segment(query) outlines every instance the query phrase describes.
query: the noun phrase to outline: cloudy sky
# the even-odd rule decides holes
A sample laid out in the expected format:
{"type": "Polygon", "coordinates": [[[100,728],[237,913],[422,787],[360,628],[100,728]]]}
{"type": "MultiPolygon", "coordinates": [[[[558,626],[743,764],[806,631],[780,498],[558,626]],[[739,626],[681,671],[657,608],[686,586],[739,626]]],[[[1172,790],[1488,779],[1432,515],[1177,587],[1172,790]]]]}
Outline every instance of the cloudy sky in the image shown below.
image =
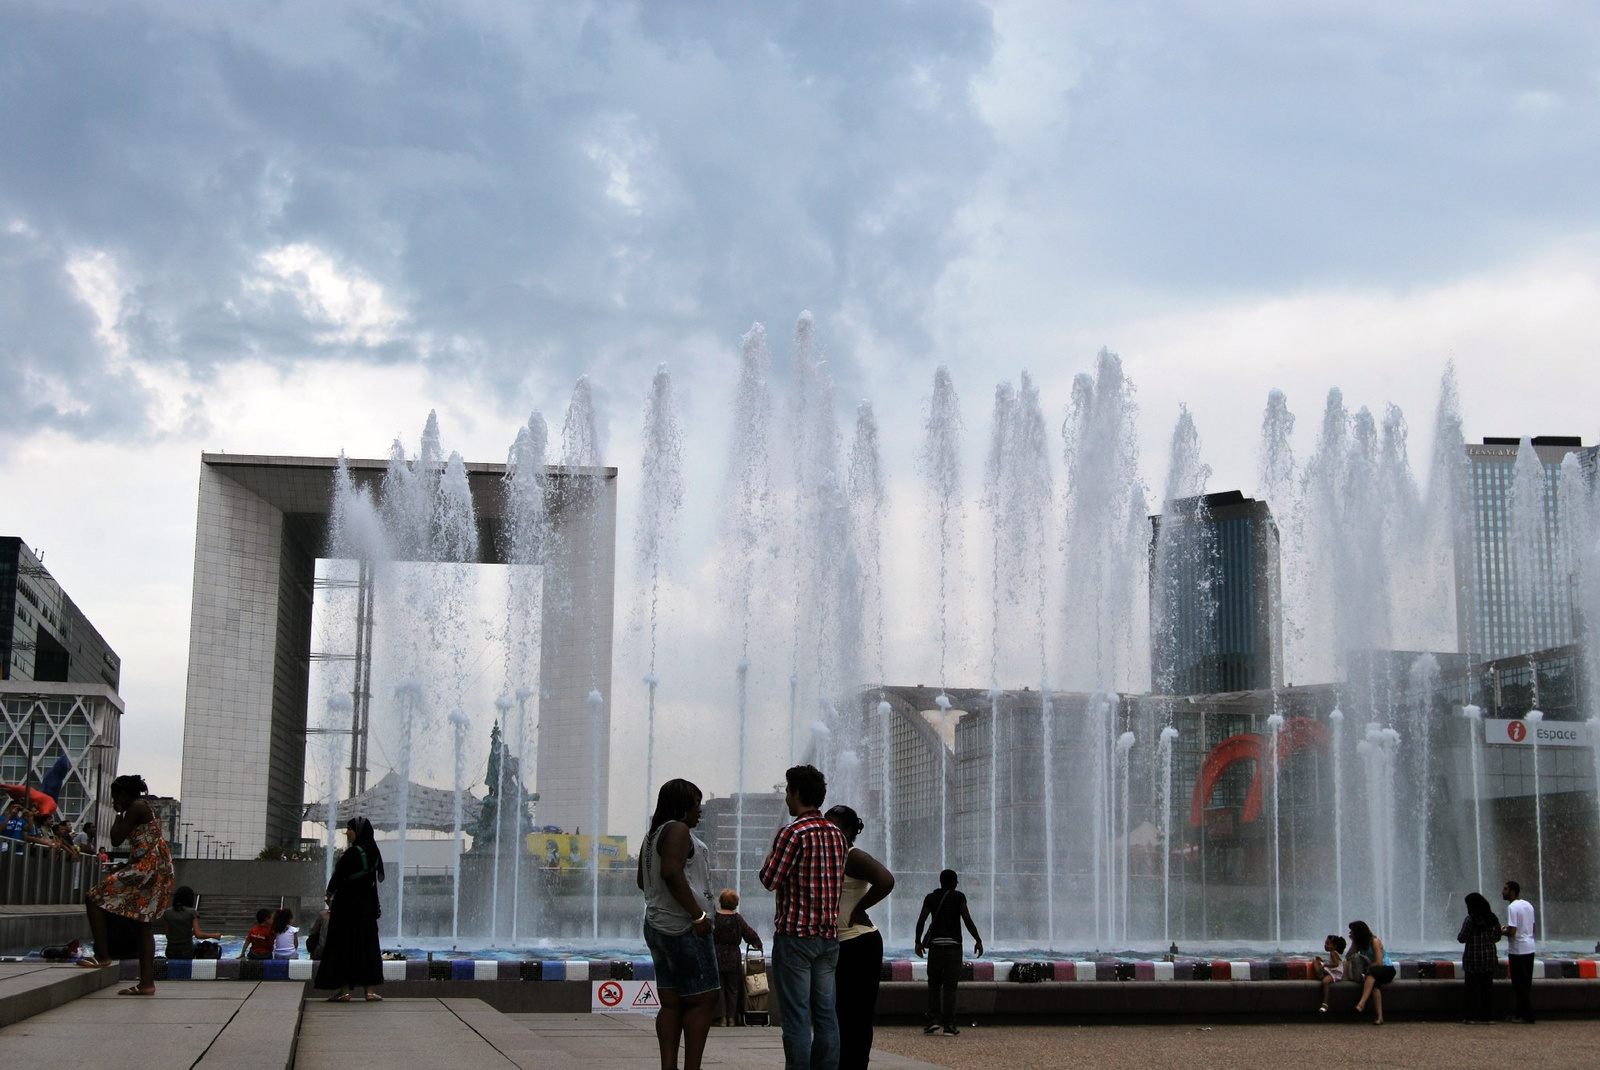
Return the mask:
{"type": "Polygon", "coordinates": [[[692,577],[725,465],[728,403],[741,334],[759,320],[772,332],[778,386],[796,314],[812,310],[846,418],[860,396],[877,403],[898,501],[915,496],[913,455],[935,365],[948,364],[963,399],[975,472],[994,382],[1031,370],[1055,422],[1100,346],[1119,351],[1139,390],[1144,466],[1153,483],[1181,401],[1193,411],[1217,487],[1254,488],[1259,418],[1268,389],[1285,389],[1308,444],[1329,386],[1341,386],[1352,406],[1397,403],[1410,415],[1414,459],[1428,440],[1441,371],[1455,360],[1469,434],[1600,434],[1600,175],[1600,22],[1585,3],[962,2],[580,3],[0,2],[0,529],[45,550],[47,565],[124,657],[124,768],[144,770],[157,791],[177,792],[198,455],[203,450],[380,456],[397,433],[413,447],[427,410],[438,408],[448,448],[496,461],[531,408],[558,420],[578,374],[595,381],[609,461],[622,467],[625,528],[643,397],[657,362],[670,361],[688,414],[689,518],[679,569],[692,577]]]}

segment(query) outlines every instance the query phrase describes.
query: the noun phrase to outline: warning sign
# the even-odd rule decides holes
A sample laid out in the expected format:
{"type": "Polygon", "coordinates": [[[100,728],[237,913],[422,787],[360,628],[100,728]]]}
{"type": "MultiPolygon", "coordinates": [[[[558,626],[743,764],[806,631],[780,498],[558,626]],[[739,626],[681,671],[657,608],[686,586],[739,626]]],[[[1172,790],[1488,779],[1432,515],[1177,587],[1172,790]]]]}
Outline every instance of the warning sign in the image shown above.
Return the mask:
{"type": "Polygon", "coordinates": [[[653,1016],[660,1010],[659,998],[652,981],[646,980],[622,981],[618,980],[592,981],[591,1013],[635,1013],[653,1016]]]}

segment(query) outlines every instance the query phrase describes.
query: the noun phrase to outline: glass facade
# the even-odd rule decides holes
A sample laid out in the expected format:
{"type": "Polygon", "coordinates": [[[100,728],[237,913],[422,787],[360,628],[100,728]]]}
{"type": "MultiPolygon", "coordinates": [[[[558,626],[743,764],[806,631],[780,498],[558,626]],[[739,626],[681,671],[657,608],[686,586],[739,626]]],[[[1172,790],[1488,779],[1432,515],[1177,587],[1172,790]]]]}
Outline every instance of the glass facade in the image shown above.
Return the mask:
{"type": "Polygon", "coordinates": [[[1157,693],[1188,695],[1267,689],[1279,685],[1282,648],[1279,598],[1278,532],[1266,504],[1231,492],[1175,504],[1170,517],[1152,517],[1151,649],[1153,686],[1157,693]]]}
{"type": "Polygon", "coordinates": [[[13,680],[103,684],[115,691],[120,686],[120,659],[20,537],[0,537],[0,680],[13,680]]]}
{"type": "Polygon", "coordinates": [[[1472,544],[1469,571],[1457,581],[1470,589],[1460,608],[1460,640],[1464,650],[1486,661],[1558,647],[1573,641],[1573,609],[1569,579],[1563,563],[1566,559],[1559,490],[1561,462],[1571,447],[1542,445],[1534,441],[1545,475],[1543,537],[1534,548],[1533,560],[1520,567],[1513,554],[1511,499],[1518,446],[1505,443],[1469,445],[1472,497],[1472,544]]]}
{"type": "Polygon", "coordinates": [[[57,801],[65,818],[76,823],[94,808],[102,828],[108,828],[109,810],[103,789],[117,769],[120,711],[103,695],[24,694],[0,691],[0,783],[37,785],[63,754],[72,764],[57,801]]]}

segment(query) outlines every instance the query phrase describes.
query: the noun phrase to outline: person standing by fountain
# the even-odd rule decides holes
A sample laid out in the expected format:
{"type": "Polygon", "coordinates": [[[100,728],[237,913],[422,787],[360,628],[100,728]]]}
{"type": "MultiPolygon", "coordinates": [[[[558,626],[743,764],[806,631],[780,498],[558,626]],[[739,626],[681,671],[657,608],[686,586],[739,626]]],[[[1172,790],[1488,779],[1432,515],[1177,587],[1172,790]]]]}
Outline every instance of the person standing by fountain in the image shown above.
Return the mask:
{"type": "Polygon", "coordinates": [[[169,846],[162,835],[160,824],[146,798],[148,787],[141,777],[130,774],[117,777],[111,785],[112,805],[117,817],[109,833],[112,847],[129,842],[129,863],[108,873],[85,897],[85,907],[94,942],[95,956],[79,964],[94,967],[110,965],[106,915],[111,914],[130,919],[137,925],[139,946],[139,980],[134,986],[118,991],[119,995],[154,996],[154,936],[151,923],[165,911],[173,893],[174,873],[169,846]]]}
{"type": "Polygon", "coordinates": [[[841,805],[830,808],[825,816],[841,830],[848,844],[837,923],[839,946],[836,986],[840,1041],[839,1070],[865,1070],[869,1064],[873,1037],[873,1023],[883,963],[883,938],[866,912],[893,891],[895,879],[886,867],[854,843],[865,825],[852,807],[841,805]]]}
{"type": "Polygon", "coordinates": [[[957,993],[962,961],[961,927],[963,923],[974,939],[975,955],[983,955],[983,942],[969,913],[965,894],[957,890],[958,876],[955,870],[945,869],[940,874],[940,889],[926,895],[916,926],[915,951],[918,957],[928,956],[928,1016],[923,1032],[928,1035],[941,1030],[946,1037],[960,1034],[955,1022],[957,993]],[[927,944],[924,940],[924,924],[928,923],[927,944]]]}
{"type": "Polygon", "coordinates": [[[385,879],[384,865],[370,821],[364,817],[352,817],[345,828],[347,847],[336,863],[325,894],[330,910],[328,929],[314,981],[315,988],[339,990],[328,1002],[350,1002],[352,986],[361,985],[365,1001],[376,1002],[383,998],[371,989],[384,982],[377,924],[381,912],[377,884],[385,879]]]}
{"type": "Polygon", "coordinates": [[[1462,962],[1465,986],[1463,1023],[1492,1021],[1492,997],[1494,972],[1497,966],[1496,945],[1502,933],[1501,926],[1487,899],[1477,892],[1465,895],[1465,904],[1468,912],[1458,933],[1457,940],[1464,945],[1462,962]]]}
{"type": "Polygon", "coordinates": [[[1502,896],[1509,903],[1504,933],[1507,939],[1508,968],[1514,996],[1514,1012],[1508,1020],[1516,1023],[1533,1024],[1534,1020],[1531,998],[1533,964],[1536,950],[1535,933],[1535,910],[1530,902],[1522,898],[1518,882],[1507,880],[1502,889],[1502,896]]]}
{"type": "Polygon", "coordinates": [[[640,851],[636,883],[645,896],[644,937],[654,963],[661,1006],[655,1022],[662,1070],[676,1069],[680,1037],[684,1052],[683,1070],[698,1070],[722,989],[710,913],[714,906],[708,846],[690,831],[700,822],[702,791],[685,779],[672,779],[661,785],[649,830],[640,851]]]}
{"type": "Polygon", "coordinates": [[[776,892],[772,978],[780,1010],[786,1070],[836,1070],[839,1062],[839,1029],[836,1008],[836,972],[839,956],[837,921],[848,846],[845,835],[819,812],[827,794],[825,774],[808,764],[786,770],[786,805],[793,820],[778,831],[758,876],[763,886],[776,892]]]}
{"type": "Polygon", "coordinates": [[[719,908],[714,918],[714,939],[722,988],[723,1026],[745,1026],[745,965],[741,945],[746,944],[757,950],[763,950],[762,938],[748,924],[738,911],[739,895],[733,888],[724,888],[718,895],[719,908]]]}

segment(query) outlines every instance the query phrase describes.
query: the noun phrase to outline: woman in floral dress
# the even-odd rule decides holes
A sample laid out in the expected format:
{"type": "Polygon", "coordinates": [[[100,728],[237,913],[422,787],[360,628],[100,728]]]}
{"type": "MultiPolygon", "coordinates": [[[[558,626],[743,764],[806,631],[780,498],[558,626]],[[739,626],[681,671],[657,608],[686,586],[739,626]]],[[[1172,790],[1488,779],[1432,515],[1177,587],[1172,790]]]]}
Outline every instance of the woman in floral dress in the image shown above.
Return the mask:
{"type": "Polygon", "coordinates": [[[169,848],[147,799],[148,785],[137,775],[118,776],[111,786],[112,805],[118,815],[109,833],[112,845],[130,843],[129,863],[110,872],[86,896],[86,911],[94,942],[96,955],[79,963],[92,969],[109,965],[106,915],[111,913],[131,920],[139,925],[140,967],[138,984],[119,991],[120,995],[148,996],[155,994],[153,922],[165,911],[173,892],[174,872],[169,848]]]}

